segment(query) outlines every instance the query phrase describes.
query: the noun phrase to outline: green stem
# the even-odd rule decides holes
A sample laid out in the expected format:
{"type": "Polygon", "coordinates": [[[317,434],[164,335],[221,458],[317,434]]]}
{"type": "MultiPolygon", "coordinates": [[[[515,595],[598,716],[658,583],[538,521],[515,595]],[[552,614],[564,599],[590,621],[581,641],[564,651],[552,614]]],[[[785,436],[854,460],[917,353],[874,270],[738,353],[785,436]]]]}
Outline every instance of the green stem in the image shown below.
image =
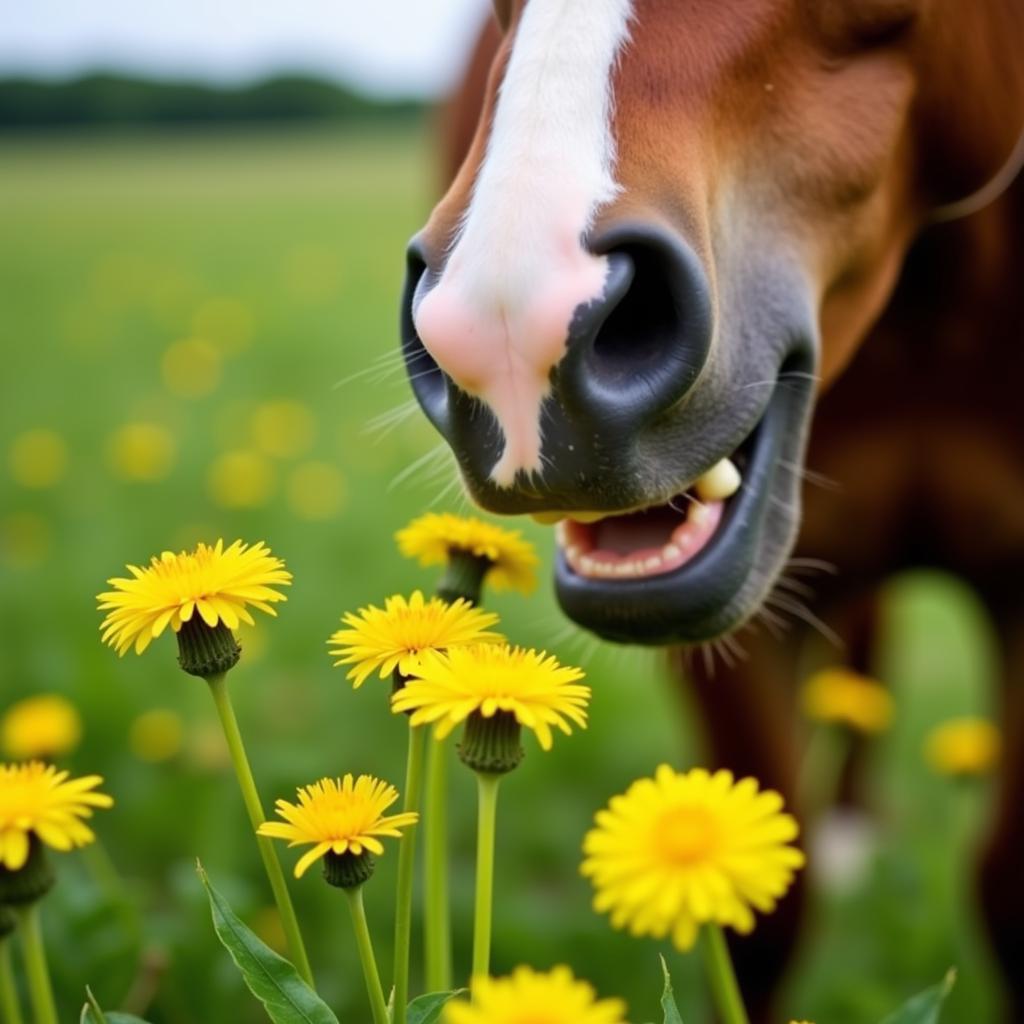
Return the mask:
{"type": "Polygon", "coordinates": [[[836,799],[846,758],[849,751],[851,734],[846,728],[828,723],[819,723],[813,729],[804,751],[798,784],[803,816],[808,819],[816,817],[830,807],[836,799]]]}
{"type": "Polygon", "coordinates": [[[474,978],[488,975],[490,967],[494,865],[497,801],[500,776],[478,773],[478,824],[475,903],[472,972],[474,978]]]}
{"type": "Polygon", "coordinates": [[[449,900],[449,881],[447,851],[448,816],[447,811],[448,746],[446,741],[435,741],[429,744],[427,756],[424,826],[425,868],[424,911],[425,976],[427,991],[450,991],[452,987],[451,927],[449,900]]]}
{"type": "MultiPolygon", "coordinates": [[[[266,819],[243,743],[227,687],[225,673],[207,678],[211,693],[219,715],[245,806],[255,831],[266,819]]],[[[298,972],[310,986],[314,986],[313,976],[285,878],[272,839],[257,835],[257,843],[281,919],[292,961],[298,972]]]]}
{"type": "Polygon", "coordinates": [[[709,922],[702,927],[701,945],[706,972],[714,1000],[723,1024],[750,1024],[744,1005],[725,938],[721,928],[717,923],[709,922]]]}
{"type": "MultiPolygon", "coordinates": [[[[409,971],[416,834],[418,829],[414,825],[407,828],[399,845],[394,952],[394,1024],[405,1024],[409,990],[409,971]]],[[[410,724],[403,811],[419,813],[421,796],[424,750],[427,727],[414,727],[410,724]]]]}
{"type": "Polygon", "coordinates": [[[20,1004],[11,961],[11,942],[9,937],[0,938],[0,1023],[5,1024],[24,1024],[24,1019],[21,1012],[20,1004]]]}
{"type": "Polygon", "coordinates": [[[388,1024],[388,1013],[368,927],[362,895],[362,886],[344,890],[348,899],[358,950],[372,1012],[374,1024],[388,1024]]]}
{"type": "Polygon", "coordinates": [[[58,1024],[58,1020],[43,940],[37,903],[32,903],[19,910],[21,936],[27,984],[36,1024],[58,1024]]]}

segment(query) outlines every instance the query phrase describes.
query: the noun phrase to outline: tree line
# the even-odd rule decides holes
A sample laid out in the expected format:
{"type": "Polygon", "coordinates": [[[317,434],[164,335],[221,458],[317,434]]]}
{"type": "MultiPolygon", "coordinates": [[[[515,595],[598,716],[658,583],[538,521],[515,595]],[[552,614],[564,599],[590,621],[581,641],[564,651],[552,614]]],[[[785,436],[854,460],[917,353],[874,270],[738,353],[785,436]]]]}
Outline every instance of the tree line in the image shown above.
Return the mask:
{"type": "Polygon", "coordinates": [[[281,75],[241,87],[224,87],[192,81],[163,81],[110,73],[96,73],[65,81],[46,81],[24,77],[0,78],[0,130],[85,125],[168,124],[302,120],[362,121],[414,117],[423,111],[424,103],[414,100],[383,101],[372,98],[333,82],[305,75],[281,75]]]}

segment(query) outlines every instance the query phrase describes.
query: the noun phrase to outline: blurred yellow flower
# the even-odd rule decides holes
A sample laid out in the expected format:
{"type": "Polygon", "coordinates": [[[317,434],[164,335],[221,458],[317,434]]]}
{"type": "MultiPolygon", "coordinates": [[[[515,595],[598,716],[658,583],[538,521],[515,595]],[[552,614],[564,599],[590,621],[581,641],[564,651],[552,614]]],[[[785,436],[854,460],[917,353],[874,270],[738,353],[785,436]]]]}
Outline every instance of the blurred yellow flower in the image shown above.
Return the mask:
{"type": "Polygon", "coordinates": [[[209,492],[214,502],[225,508],[249,508],[258,507],[266,503],[272,495],[276,480],[275,468],[265,457],[256,452],[241,450],[227,451],[215,459],[209,468],[207,478],[209,492]]]}
{"type": "Polygon", "coordinates": [[[59,483],[65,475],[69,460],[68,447],[63,437],[54,430],[40,428],[27,431],[15,437],[10,446],[8,462],[11,475],[15,482],[27,489],[44,489],[52,487],[59,483]]]}
{"type": "Polygon", "coordinates": [[[295,467],[288,477],[286,491],[289,507],[301,519],[313,521],[323,521],[332,519],[342,507],[346,496],[345,480],[339,469],[331,463],[318,461],[306,461],[295,467]]]}
{"type": "Polygon", "coordinates": [[[0,729],[4,754],[13,760],[43,759],[50,760],[71,753],[80,743],[82,732],[81,718],[75,706],[64,697],[54,694],[43,694],[26,698],[10,706],[3,717],[0,729]]]}
{"type": "Polygon", "coordinates": [[[776,791],[761,791],[752,777],[736,782],[727,770],[710,773],[701,767],[682,774],[662,764],[653,778],[640,779],[596,815],[596,827],[585,836],[582,873],[590,878],[596,890],[594,906],[598,912],[609,912],[614,928],[628,927],[633,935],[671,936],[676,947],[685,951],[693,947],[700,926],[708,921],[729,926],[744,934],[752,930],[755,923],[753,911],[770,912],[792,883],[794,872],[804,864],[804,853],[789,844],[798,834],[797,820],[782,811],[783,800],[776,791]]]}
{"type": "Polygon", "coordinates": [[[987,774],[993,769],[999,758],[1001,750],[1001,738],[999,730],[991,721],[977,717],[959,717],[941,723],[928,734],[925,744],[925,757],[932,768],[940,774],[954,776],[970,776],[987,774]]]}
{"type": "Polygon", "coordinates": [[[546,974],[521,965],[508,978],[475,977],[471,984],[471,1002],[456,1000],[445,1005],[443,1024],[625,1024],[626,1005],[619,999],[598,1000],[591,984],[575,979],[568,967],[558,966],[546,974]]]}
{"type": "Polygon", "coordinates": [[[814,720],[842,724],[865,734],[883,731],[890,725],[894,711],[894,703],[891,694],[881,683],[846,668],[836,666],[819,671],[808,680],[803,689],[802,701],[805,714],[814,720]]]}
{"type": "Polygon", "coordinates": [[[461,517],[450,514],[428,513],[414,520],[395,534],[399,549],[404,556],[417,559],[422,566],[446,563],[452,550],[466,552],[474,557],[487,560],[492,565],[485,578],[495,590],[512,589],[528,594],[536,587],[536,570],[539,560],[531,544],[521,537],[520,532],[504,529],[474,517],[461,517]]]}
{"type": "Polygon", "coordinates": [[[284,821],[265,822],[259,826],[258,835],[288,840],[291,846],[314,844],[296,863],[295,878],[301,877],[312,863],[329,852],[338,855],[349,853],[357,857],[366,851],[379,856],[385,850],[378,837],[386,836],[400,838],[401,829],[417,823],[418,815],[412,811],[389,816],[383,814],[398,798],[398,791],[391,785],[370,775],[360,775],[357,780],[349,773],[342,779],[325,778],[311,785],[298,788],[298,804],[293,804],[282,799],[276,800],[276,812],[284,821]]]}
{"type": "Polygon", "coordinates": [[[161,362],[161,373],[166,388],[177,397],[189,399],[205,396],[215,390],[220,381],[222,371],[220,354],[214,345],[202,338],[188,338],[174,343],[165,350],[161,362]]]}
{"type": "Polygon", "coordinates": [[[272,603],[286,600],[285,595],[272,588],[291,584],[292,577],[282,560],[273,556],[262,541],[250,546],[237,540],[226,548],[220,539],[213,547],[201,543],[194,552],[164,552],[144,568],[128,565],[132,578],[112,578],[107,582],[115,589],[98,595],[99,609],[108,613],[101,625],[103,640],[122,655],[133,646],[139,654],[170,625],[175,634],[198,612],[202,621],[211,628],[222,622],[230,629],[236,629],[241,621],[253,624],[248,605],[275,616],[272,603]]]}
{"type": "Polygon", "coordinates": [[[254,316],[250,308],[238,299],[228,296],[221,296],[206,300],[197,308],[193,316],[192,325],[194,335],[209,341],[226,355],[235,355],[247,348],[253,335],[254,316]]]}
{"type": "Polygon", "coordinates": [[[405,677],[418,671],[423,653],[479,643],[501,642],[504,638],[488,629],[498,622],[498,615],[478,609],[462,598],[450,604],[436,597],[426,600],[418,589],[407,601],[401,594],[386,598],[384,610],[371,605],[354,613],[346,613],[341,620],[350,628],[336,631],[329,639],[330,654],[338,658],[335,666],[352,665],[347,675],[357,689],[375,670],[384,679],[397,669],[405,677]]]}
{"type": "Polygon", "coordinates": [[[63,851],[86,845],[95,839],[94,832],[81,820],[92,816],[92,808],[109,808],[113,803],[111,796],[93,791],[103,780],[97,774],[70,780],[68,772],[37,762],[16,765],[0,764],[0,865],[11,871],[19,871],[28,859],[30,835],[34,835],[47,846],[63,851]]]}
{"type": "Polygon", "coordinates": [[[51,543],[51,531],[49,525],[42,517],[30,512],[16,512],[0,520],[0,556],[7,565],[17,568],[28,568],[36,565],[44,559],[49,551],[51,543]]]}
{"type": "Polygon", "coordinates": [[[250,430],[254,448],[266,455],[281,458],[292,458],[304,453],[313,442],[316,431],[315,419],[309,407],[295,400],[281,399],[261,403],[253,412],[250,421],[250,430]]]}
{"type": "Polygon", "coordinates": [[[149,422],[134,422],[123,425],[110,438],[107,448],[108,463],[115,476],[128,481],[152,482],[164,479],[170,471],[176,455],[176,444],[173,436],[164,426],[149,422]]]}
{"type": "Polygon", "coordinates": [[[139,760],[151,763],[165,762],[175,757],[181,750],[184,730],[181,716],[175,711],[168,709],[154,708],[141,713],[132,721],[129,731],[129,745],[132,752],[139,760]]]}
{"type": "Polygon", "coordinates": [[[560,665],[554,656],[505,644],[478,644],[470,647],[452,647],[444,654],[426,650],[405,687],[392,696],[392,710],[397,713],[412,711],[411,726],[437,722],[435,736],[441,740],[473,713],[489,719],[501,712],[514,716],[519,725],[533,730],[543,750],[552,748],[552,725],[568,735],[571,731],[570,721],[586,729],[586,708],[591,692],[589,687],[578,682],[585,676],[582,669],[560,665]]]}

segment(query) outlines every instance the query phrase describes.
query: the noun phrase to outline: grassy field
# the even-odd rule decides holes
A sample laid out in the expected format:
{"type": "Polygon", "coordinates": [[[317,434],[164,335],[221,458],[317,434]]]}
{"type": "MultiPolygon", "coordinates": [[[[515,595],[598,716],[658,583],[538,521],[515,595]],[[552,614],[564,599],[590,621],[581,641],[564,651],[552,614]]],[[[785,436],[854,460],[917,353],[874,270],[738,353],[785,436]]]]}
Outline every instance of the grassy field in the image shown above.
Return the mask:
{"type": "MultiPolygon", "coordinates": [[[[426,135],[280,133],[45,139],[0,142],[0,327],[4,360],[0,450],[6,462],[0,484],[0,695],[4,703],[41,690],[68,694],[82,710],[87,730],[73,767],[103,773],[118,805],[98,822],[103,846],[61,861],[63,880],[46,907],[55,978],[68,1020],[87,982],[111,1008],[131,994],[156,1024],[263,1020],[215,939],[193,865],[197,856],[246,920],[275,940],[269,897],[204,686],[177,671],[171,639],[121,661],[99,642],[94,596],[126,563],[203,539],[264,539],[296,575],[280,617],[242,635],[247,654],[231,680],[265,802],[325,774],[364,770],[400,780],[405,724],[385,714],[382,691],[369,685],[354,695],[323,644],[343,611],[434,580],[396,555],[392,533],[421,510],[463,508],[449,463],[409,396],[393,354],[404,245],[428,211],[435,183],[426,135]],[[185,723],[179,745],[171,716],[137,718],[165,708],[185,723]]],[[[993,1021],[996,985],[970,900],[972,846],[985,818],[989,793],[930,777],[919,756],[925,730],[947,714],[987,711],[992,671],[985,625],[970,598],[949,581],[920,577],[894,586],[887,643],[878,668],[898,695],[897,725],[872,750],[870,778],[875,804],[864,872],[841,886],[818,871],[812,927],[787,993],[787,1011],[823,1024],[869,1023],[956,964],[961,976],[946,1021],[993,1021]]],[[[595,688],[591,728],[542,756],[534,748],[508,786],[499,839],[495,968],[566,961],[605,992],[625,995],[634,1021],[656,1016],[660,947],[613,932],[589,910],[589,888],[577,873],[579,842],[597,806],[663,760],[687,767],[697,757],[694,724],[685,722],[656,653],[607,648],[568,628],[544,585],[533,599],[501,595],[492,601],[511,637],[583,663],[595,688]]],[[[345,1022],[367,1019],[345,909],[312,873],[293,887],[323,992],[345,1022]]],[[[472,875],[471,779],[456,775],[455,836],[458,964],[467,965],[472,875]]],[[[380,953],[387,964],[395,856],[382,859],[367,899],[380,953]]],[[[707,1020],[693,960],[671,955],[685,1021],[707,1020]]],[[[548,562],[549,532],[523,523],[548,562]]]]}

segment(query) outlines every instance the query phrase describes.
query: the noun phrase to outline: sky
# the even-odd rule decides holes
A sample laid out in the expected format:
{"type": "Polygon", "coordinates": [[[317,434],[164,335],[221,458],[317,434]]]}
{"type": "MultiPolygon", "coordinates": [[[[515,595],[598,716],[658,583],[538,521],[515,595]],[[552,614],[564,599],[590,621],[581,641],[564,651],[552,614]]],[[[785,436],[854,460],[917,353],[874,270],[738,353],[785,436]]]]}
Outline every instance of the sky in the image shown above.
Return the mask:
{"type": "Polygon", "coordinates": [[[304,70],[354,84],[379,95],[436,95],[454,80],[488,6],[487,0],[0,0],[0,75],[27,73],[45,77],[62,77],[100,68],[137,72],[163,77],[193,77],[224,83],[244,82],[281,70],[304,70]]]}

